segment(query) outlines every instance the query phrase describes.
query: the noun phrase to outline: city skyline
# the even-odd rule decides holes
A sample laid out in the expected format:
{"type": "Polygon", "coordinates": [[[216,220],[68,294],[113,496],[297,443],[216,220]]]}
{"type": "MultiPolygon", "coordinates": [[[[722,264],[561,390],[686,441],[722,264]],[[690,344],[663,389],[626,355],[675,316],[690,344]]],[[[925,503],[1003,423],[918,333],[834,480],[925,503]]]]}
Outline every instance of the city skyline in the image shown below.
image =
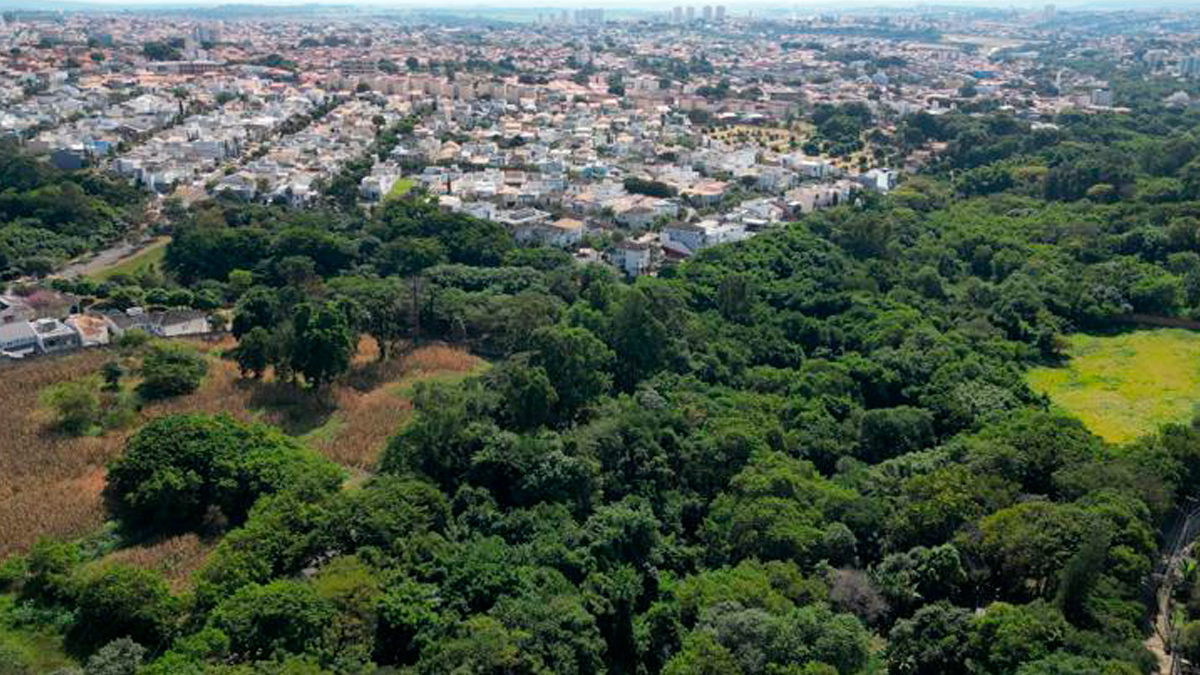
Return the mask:
{"type": "MultiPolygon", "coordinates": [[[[423,9],[451,8],[457,10],[519,9],[553,11],[583,9],[594,7],[615,10],[646,12],[671,11],[677,3],[666,2],[652,6],[631,3],[627,0],[590,0],[586,2],[547,4],[545,0],[506,0],[502,2],[480,2],[476,0],[446,0],[434,3],[427,0],[322,0],[315,2],[300,0],[255,0],[248,2],[233,2],[222,0],[0,0],[0,10],[36,10],[55,11],[128,9],[242,7],[345,7],[423,9]]],[[[1052,5],[1064,10],[1113,10],[1200,9],[1200,0],[1157,0],[1147,3],[1136,0],[1060,0],[1050,3],[1034,0],[1019,0],[998,5],[984,0],[939,0],[933,3],[922,0],[807,0],[800,2],[761,0],[729,0],[723,3],[730,10],[768,10],[827,11],[840,9],[863,10],[963,8],[1032,10],[1052,5]]],[[[691,3],[699,11],[704,4],[691,3]]]]}

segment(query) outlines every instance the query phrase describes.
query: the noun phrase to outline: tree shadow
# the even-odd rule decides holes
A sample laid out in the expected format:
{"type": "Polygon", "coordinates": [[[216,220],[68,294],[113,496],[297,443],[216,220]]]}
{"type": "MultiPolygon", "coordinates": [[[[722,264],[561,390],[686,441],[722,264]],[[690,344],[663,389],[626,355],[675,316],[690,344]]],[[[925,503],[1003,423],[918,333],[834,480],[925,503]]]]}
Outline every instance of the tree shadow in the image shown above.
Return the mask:
{"type": "Polygon", "coordinates": [[[338,408],[330,387],[313,390],[291,382],[243,380],[236,386],[250,388],[249,407],[253,410],[262,412],[267,422],[279,427],[287,434],[293,436],[302,435],[323,426],[338,408]]]}
{"type": "Polygon", "coordinates": [[[412,368],[406,357],[410,353],[406,350],[391,354],[387,360],[381,361],[377,360],[353,365],[349,371],[339,379],[339,383],[363,393],[371,391],[387,383],[397,381],[412,368]]]}

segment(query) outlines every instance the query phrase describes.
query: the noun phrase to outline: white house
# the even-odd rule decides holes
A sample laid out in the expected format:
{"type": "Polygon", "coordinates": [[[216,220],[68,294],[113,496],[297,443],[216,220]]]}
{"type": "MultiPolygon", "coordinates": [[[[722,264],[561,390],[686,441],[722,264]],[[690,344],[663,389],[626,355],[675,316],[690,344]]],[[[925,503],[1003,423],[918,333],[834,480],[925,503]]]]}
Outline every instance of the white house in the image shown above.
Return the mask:
{"type": "Polygon", "coordinates": [[[391,174],[378,174],[365,176],[360,183],[359,191],[362,198],[369,201],[380,201],[389,193],[398,178],[399,177],[391,174]]]}
{"type": "Polygon", "coordinates": [[[37,348],[40,353],[52,353],[75,348],[81,345],[80,336],[72,327],[56,319],[46,318],[35,321],[32,325],[36,335],[37,348]]]}
{"type": "Polygon", "coordinates": [[[859,181],[867,188],[880,193],[886,193],[896,186],[897,179],[897,175],[895,171],[890,169],[880,169],[872,169],[859,176],[859,181]]]}
{"type": "Polygon", "coordinates": [[[686,223],[674,223],[664,227],[661,236],[664,243],[673,243],[683,246],[689,254],[694,253],[704,248],[706,239],[706,230],[698,224],[686,223]]]}
{"type": "Polygon", "coordinates": [[[0,324],[0,352],[7,356],[18,358],[32,353],[37,350],[38,340],[37,335],[30,323],[26,321],[15,321],[10,323],[0,324]]]}
{"type": "Polygon", "coordinates": [[[156,312],[151,315],[151,332],[162,337],[173,337],[208,333],[211,329],[207,313],[197,310],[170,310],[163,312],[156,312]]]}
{"type": "Polygon", "coordinates": [[[578,220],[567,218],[563,218],[552,222],[540,222],[517,227],[514,234],[517,241],[524,243],[533,243],[564,248],[569,248],[578,244],[582,239],[584,231],[584,223],[578,220]]]}
{"type": "Polygon", "coordinates": [[[743,224],[731,222],[721,223],[715,220],[706,220],[698,223],[678,223],[665,226],[660,236],[660,242],[664,245],[673,244],[672,249],[680,255],[690,255],[710,246],[744,240],[750,236],[743,224]]]}
{"type": "Polygon", "coordinates": [[[646,274],[652,269],[653,251],[648,243],[626,240],[616,244],[610,255],[611,262],[631,277],[646,274]]]}

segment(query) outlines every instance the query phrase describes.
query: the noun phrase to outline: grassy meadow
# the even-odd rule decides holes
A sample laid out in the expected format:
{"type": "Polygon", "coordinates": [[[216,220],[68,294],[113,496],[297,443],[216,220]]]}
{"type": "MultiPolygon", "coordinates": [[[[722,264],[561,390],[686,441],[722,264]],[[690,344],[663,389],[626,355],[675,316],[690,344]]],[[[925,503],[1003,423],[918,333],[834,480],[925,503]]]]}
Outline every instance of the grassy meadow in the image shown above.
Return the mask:
{"type": "Polygon", "coordinates": [[[1032,369],[1027,377],[1031,388],[1048,396],[1054,405],[1081,419],[1091,431],[1111,442],[1122,443],[1153,432],[1164,423],[1185,422],[1191,419],[1194,405],[1200,402],[1200,333],[1179,329],[1147,329],[1106,336],[1077,334],[1069,337],[1069,361],[1061,367],[1032,369]]]}

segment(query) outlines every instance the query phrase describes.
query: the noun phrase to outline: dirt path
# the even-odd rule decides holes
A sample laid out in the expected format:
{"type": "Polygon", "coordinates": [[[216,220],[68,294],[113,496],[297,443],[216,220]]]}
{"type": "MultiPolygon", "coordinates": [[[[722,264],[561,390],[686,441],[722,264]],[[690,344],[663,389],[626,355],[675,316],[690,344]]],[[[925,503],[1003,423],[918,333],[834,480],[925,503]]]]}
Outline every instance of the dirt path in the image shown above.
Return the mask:
{"type": "Polygon", "coordinates": [[[1160,593],[1159,602],[1154,621],[1153,631],[1143,644],[1155,657],[1158,663],[1158,672],[1162,675],[1168,675],[1173,673],[1174,660],[1173,656],[1167,653],[1166,647],[1163,637],[1164,633],[1169,630],[1162,604],[1162,594],[1160,593]]]}

